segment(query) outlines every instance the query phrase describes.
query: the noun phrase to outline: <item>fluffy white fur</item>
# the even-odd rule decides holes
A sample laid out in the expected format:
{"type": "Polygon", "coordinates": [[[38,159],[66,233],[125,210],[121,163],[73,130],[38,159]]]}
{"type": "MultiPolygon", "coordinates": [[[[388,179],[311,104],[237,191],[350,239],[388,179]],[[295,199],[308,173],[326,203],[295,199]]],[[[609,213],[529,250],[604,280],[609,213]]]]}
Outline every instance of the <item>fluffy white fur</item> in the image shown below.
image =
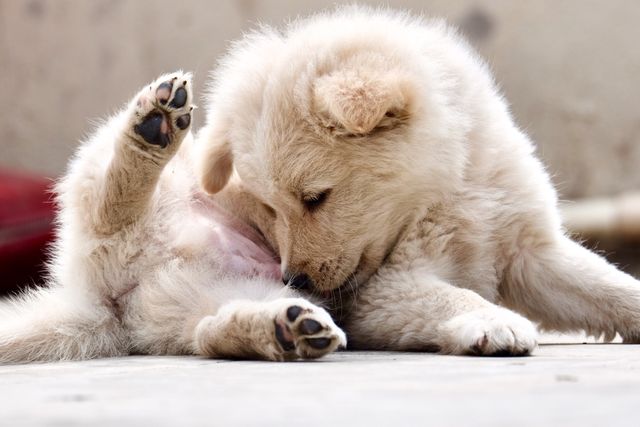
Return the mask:
{"type": "Polygon", "coordinates": [[[431,21],[401,13],[350,6],[290,23],[283,31],[263,27],[235,44],[214,76],[207,122],[199,136],[201,184],[212,194],[222,189],[234,169],[245,187],[263,204],[256,223],[281,256],[283,271],[290,277],[305,275],[311,291],[328,297],[354,348],[408,350],[436,350],[459,354],[528,354],[536,347],[536,321],[544,329],[585,332],[610,339],[618,332],[626,342],[640,342],[640,287],[637,281],[566,237],[558,212],[555,192],[529,138],[516,126],[487,66],[452,29],[440,21],[431,21]]]}
{"type": "Polygon", "coordinates": [[[278,250],[286,277],[303,277],[316,298],[324,298],[348,333],[353,348],[439,351],[458,354],[529,354],[536,346],[536,328],[525,316],[548,329],[586,332],[611,338],[618,332],[628,342],[640,342],[640,288],[635,280],[566,237],[556,208],[556,194],[527,136],[517,128],[483,61],[443,22],[424,20],[400,13],[351,7],[293,22],[282,32],[264,27],[235,44],[214,75],[207,121],[194,144],[187,124],[192,102],[190,75],[181,73],[162,76],[135,96],[125,108],[82,145],[57,189],[60,210],[49,284],[0,305],[0,363],[112,356],[133,353],[186,354],[283,360],[321,356],[345,344],[345,336],[328,315],[294,289],[280,285],[269,248],[278,250]],[[186,103],[173,105],[180,87],[186,89],[186,103]],[[208,198],[198,188],[196,175],[209,193],[220,193],[208,198]]]}
{"type": "Polygon", "coordinates": [[[119,114],[106,122],[79,150],[56,189],[59,208],[57,235],[49,270],[50,278],[46,287],[31,290],[0,305],[0,362],[9,363],[118,356],[133,353],[164,354],[198,354],[216,357],[262,358],[272,360],[319,357],[346,343],[344,334],[325,311],[281,285],[277,264],[257,233],[223,206],[235,204],[238,214],[250,207],[240,189],[231,185],[226,193],[211,199],[199,190],[193,172],[191,154],[192,138],[188,125],[192,108],[191,75],[179,72],[163,76],[140,91],[119,114]],[[186,98],[174,105],[179,89],[186,98]]]}

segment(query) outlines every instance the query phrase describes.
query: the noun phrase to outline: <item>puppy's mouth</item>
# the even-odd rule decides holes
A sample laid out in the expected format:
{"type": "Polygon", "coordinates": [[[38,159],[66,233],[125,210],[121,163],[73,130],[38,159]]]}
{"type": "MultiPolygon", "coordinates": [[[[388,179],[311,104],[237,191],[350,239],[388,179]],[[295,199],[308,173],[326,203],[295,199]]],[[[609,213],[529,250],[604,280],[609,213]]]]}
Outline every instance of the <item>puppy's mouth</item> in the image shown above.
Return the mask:
{"type": "Polygon", "coordinates": [[[329,290],[323,291],[320,293],[323,297],[332,298],[343,296],[347,296],[356,295],[360,286],[368,281],[388,255],[388,252],[382,257],[379,258],[375,256],[376,252],[371,250],[371,246],[366,246],[364,250],[361,253],[356,267],[355,268],[338,287],[329,290]]]}
{"type": "Polygon", "coordinates": [[[363,282],[362,273],[362,269],[364,262],[365,257],[363,252],[360,256],[358,263],[356,267],[338,287],[328,290],[321,292],[322,296],[326,298],[330,298],[336,295],[340,296],[356,294],[359,284],[363,282]]]}
{"type": "Polygon", "coordinates": [[[320,293],[323,305],[331,314],[337,322],[342,321],[348,314],[351,310],[352,305],[357,299],[359,286],[365,281],[359,279],[360,274],[358,268],[344,280],[340,286],[320,293]]]}
{"type": "Polygon", "coordinates": [[[358,286],[358,283],[356,279],[357,275],[357,270],[350,274],[347,278],[341,285],[335,288],[328,290],[322,291],[321,294],[324,298],[330,298],[334,295],[346,295],[355,294],[358,286]]]}

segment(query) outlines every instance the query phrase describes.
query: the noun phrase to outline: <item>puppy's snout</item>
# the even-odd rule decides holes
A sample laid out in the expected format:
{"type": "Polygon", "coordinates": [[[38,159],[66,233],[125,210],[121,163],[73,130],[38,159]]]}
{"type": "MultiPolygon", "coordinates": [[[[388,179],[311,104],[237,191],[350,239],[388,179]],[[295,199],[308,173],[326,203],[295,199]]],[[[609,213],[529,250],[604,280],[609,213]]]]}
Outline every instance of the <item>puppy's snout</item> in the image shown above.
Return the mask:
{"type": "Polygon", "coordinates": [[[287,286],[289,286],[297,290],[311,290],[314,285],[313,281],[308,275],[303,273],[299,274],[293,274],[286,270],[283,276],[283,283],[287,286]]]}

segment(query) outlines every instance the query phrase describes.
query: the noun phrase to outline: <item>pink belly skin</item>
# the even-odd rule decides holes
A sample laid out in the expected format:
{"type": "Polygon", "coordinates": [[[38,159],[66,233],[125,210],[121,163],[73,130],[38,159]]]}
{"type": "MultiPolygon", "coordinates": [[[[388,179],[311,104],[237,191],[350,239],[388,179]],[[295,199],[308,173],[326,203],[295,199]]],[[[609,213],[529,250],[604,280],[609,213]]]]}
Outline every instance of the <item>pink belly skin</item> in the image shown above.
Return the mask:
{"type": "Polygon", "coordinates": [[[282,277],[279,258],[269,247],[257,231],[209,200],[201,200],[194,206],[197,213],[206,219],[210,229],[207,241],[213,250],[220,254],[223,268],[232,275],[259,276],[280,281],[282,277]]]}

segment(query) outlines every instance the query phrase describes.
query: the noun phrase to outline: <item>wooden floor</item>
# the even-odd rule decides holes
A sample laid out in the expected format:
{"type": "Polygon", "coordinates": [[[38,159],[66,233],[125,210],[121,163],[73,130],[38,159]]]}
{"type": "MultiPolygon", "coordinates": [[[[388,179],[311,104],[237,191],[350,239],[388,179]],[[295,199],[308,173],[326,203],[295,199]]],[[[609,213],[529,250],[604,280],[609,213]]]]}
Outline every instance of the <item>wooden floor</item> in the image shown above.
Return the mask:
{"type": "Polygon", "coordinates": [[[407,426],[589,426],[640,425],[640,346],[616,344],[543,344],[531,358],[474,358],[415,353],[395,353],[341,352],[315,362],[278,363],[210,360],[194,357],[134,357],[36,365],[0,366],[0,426],[231,426],[372,426],[376,425],[407,426]]]}

